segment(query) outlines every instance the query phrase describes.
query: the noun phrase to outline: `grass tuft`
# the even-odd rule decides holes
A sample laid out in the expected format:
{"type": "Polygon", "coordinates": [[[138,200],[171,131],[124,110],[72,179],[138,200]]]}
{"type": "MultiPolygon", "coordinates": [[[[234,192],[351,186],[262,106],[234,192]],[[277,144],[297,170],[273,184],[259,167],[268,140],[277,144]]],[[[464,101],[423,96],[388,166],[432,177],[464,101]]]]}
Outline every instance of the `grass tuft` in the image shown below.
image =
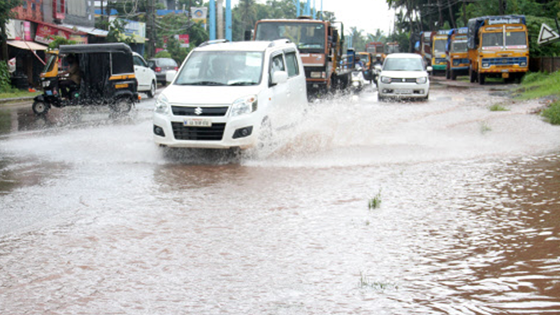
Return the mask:
{"type": "Polygon", "coordinates": [[[509,109],[499,104],[494,104],[496,105],[493,105],[489,107],[490,111],[509,111],[509,109]]]}
{"type": "Polygon", "coordinates": [[[383,282],[376,281],[372,281],[369,276],[366,275],[362,272],[360,272],[360,278],[358,286],[362,289],[366,288],[370,288],[378,290],[383,291],[390,288],[392,289],[396,289],[398,288],[395,284],[383,282]]]}
{"type": "Polygon", "coordinates": [[[541,114],[548,122],[554,125],[560,125],[560,101],[557,101],[553,103],[552,102],[551,106],[543,110],[541,114]]]}
{"type": "Polygon", "coordinates": [[[491,131],[492,130],[490,126],[489,127],[488,123],[483,121],[483,122],[480,123],[480,133],[484,135],[485,134],[491,131]]]}
{"type": "Polygon", "coordinates": [[[372,198],[370,199],[368,203],[368,207],[370,210],[379,208],[381,205],[381,188],[378,193],[372,198]]]}

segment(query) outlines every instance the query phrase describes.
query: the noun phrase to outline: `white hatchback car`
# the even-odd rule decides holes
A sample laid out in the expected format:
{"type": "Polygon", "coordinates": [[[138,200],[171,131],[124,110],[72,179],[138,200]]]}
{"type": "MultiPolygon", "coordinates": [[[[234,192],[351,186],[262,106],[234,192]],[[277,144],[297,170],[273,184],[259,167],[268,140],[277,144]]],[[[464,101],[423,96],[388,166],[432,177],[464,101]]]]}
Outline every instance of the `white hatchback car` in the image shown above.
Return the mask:
{"type": "Polygon", "coordinates": [[[271,41],[226,42],[222,40],[207,42],[194,49],[185,60],[170,85],[157,98],[153,119],[154,141],[161,146],[172,147],[223,149],[234,148],[249,148],[264,140],[264,136],[278,129],[292,125],[300,119],[308,104],[304,69],[297,47],[287,39],[271,41]]]}
{"type": "Polygon", "coordinates": [[[406,53],[395,53],[390,54],[386,57],[380,74],[378,80],[378,100],[382,101],[387,98],[415,98],[427,100],[429,96],[429,90],[430,84],[428,72],[432,70],[431,67],[425,67],[422,57],[418,54],[406,53]]]}
{"type": "Polygon", "coordinates": [[[138,82],[138,92],[143,92],[147,94],[149,98],[153,98],[155,96],[157,87],[157,80],[155,72],[151,69],[147,63],[141,55],[133,51],[133,59],[135,75],[138,82]]]}

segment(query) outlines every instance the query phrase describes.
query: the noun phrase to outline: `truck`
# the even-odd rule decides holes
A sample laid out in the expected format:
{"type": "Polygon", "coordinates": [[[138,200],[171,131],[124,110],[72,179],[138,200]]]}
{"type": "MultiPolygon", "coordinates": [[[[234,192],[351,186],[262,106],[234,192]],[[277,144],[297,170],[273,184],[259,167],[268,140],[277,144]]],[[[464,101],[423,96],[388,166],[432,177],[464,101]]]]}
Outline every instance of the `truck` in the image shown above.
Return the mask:
{"type": "Polygon", "coordinates": [[[387,55],[393,53],[398,53],[400,52],[399,43],[395,41],[396,42],[390,42],[386,43],[385,48],[385,55],[387,55]]]}
{"type": "Polygon", "coordinates": [[[520,81],[523,76],[529,69],[529,47],[528,34],[526,24],[526,20],[524,15],[502,15],[498,16],[486,16],[474,18],[468,21],[468,27],[467,40],[469,64],[469,74],[471,83],[476,81],[481,85],[485,84],[485,79],[489,77],[494,77],[503,78],[506,82],[514,80],[520,81]]]}
{"type": "Polygon", "coordinates": [[[366,43],[366,52],[371,53],[375,58],[378,54],[381,55],[382,60],[384,60],[386,56],[385,51],[385,46],[383,42],[368,42],[370,43],[366,43]]]}
{"type": "Polygon", "coordinates": [[[440,30],[431,36],[431,61],[430,63],[433,69],[433,74],[441,73],[445,73],[447,66],[446,53],[446,49],[448,38],[449,30],[440,30]]]}
{"type": "Polygon", "coordinates": [[[425,32],[420,32],[420,39],[416,47],[415,47],[417,51],[416,52],[422,56],[426,66],[431,66],[432,64],[432,44],[433,36],[434,36],[436,32],[428,31],[423,31],[425,32]]]}
{"type": "Polygon", "coordinates": [[[446,75],[446,79],[456,80],[458,75],[469,75],[469,63],[467,45],[467,36],[468,28],[466,27],[459,28],[452,29],[449,33],[446,49],[446,58],[447,62],[446,75]]]}
{"type": "Polygon", "coordinates": [[[354,59],[346,56],[343,31],[343,24],[337,25],[328,21],[316,20],[309,17],[300,17],[296,19],[266,19],[257,21],[255,25],[254,40],[272,40],[286,38],[297,45],[304,67],[308,93],[313,94],[325,92],[332,92],[336,89],[345,89],[349,87],[354,66],[354,59]]]}

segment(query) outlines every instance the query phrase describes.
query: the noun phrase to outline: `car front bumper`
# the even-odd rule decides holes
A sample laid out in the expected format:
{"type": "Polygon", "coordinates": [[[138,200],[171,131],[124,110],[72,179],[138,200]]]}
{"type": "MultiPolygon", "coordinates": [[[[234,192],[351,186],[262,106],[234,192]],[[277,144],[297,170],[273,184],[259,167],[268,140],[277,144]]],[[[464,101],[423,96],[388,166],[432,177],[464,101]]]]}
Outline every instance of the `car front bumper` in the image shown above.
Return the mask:
{"type": "Polygon", "coordinates": [[[388,84],[380,81],[378,83],[378,92],[380,96],[384,97],[407,98],[425,98],[429,93],[429,83],[420,84],[414,83],[392,83],[388,84]]]}
{"type": "Polygon", "coordinates": [[[258,120],[255,114],[244,115],[238,117],[200,118],[211,122],[212,126],[208,127],[197,127],[185,126],[185,122],[193,117],[178,117],[154,113],[153,122],[153,134],[154,142],[162,146],[181,148],[200,148],[219,149],[240,148],[245,149],[255,146],[257,143],[260,124],[257,124],[258,120]]]}

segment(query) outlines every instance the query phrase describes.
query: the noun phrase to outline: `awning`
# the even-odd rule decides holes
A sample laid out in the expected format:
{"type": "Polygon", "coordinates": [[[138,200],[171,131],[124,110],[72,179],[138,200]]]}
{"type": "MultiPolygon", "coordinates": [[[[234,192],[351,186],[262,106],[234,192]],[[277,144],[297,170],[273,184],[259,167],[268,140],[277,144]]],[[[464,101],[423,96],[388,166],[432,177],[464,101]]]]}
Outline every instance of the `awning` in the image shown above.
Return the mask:
{"type": "Polygon", "coordinates": [[[87,34],[101,37],[105,37],[107,36],[109,32],[105,30],[100,29],[93,27],[79,26],[67,24],[61,24],[60,26],[74,30],[87,33],[87,34]]]}
{"type": "Polygon", "coordinates": [[[20,49],[29,50],[34,50],[32,51],[39,50],[43,50],[43,51],[48,49],[48,46],[42,45],[35,42],[29,41],[13,40],[9,40],[8,39],[7,44],[20,49]]]}

